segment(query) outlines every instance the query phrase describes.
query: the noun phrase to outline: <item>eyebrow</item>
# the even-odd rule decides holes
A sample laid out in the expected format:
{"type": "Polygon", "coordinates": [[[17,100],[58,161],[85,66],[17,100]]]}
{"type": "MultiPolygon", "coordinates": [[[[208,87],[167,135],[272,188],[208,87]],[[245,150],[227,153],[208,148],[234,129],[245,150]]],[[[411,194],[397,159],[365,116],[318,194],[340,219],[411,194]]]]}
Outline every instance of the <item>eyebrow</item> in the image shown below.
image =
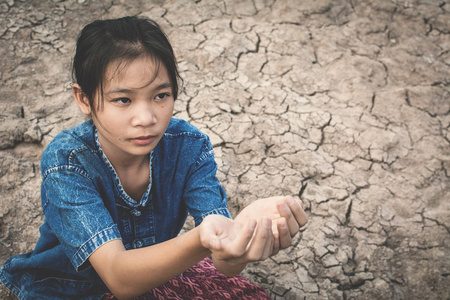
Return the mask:
{"type": "MultiPolygon", "coordinates": [[[[123,88],[119,87],[119,88],[108,91],[105,94],[125,93],[132,93],[134,89],[123,88]]],[[[171,88],[172,86],[170,82],[165,82],[155,87],[154,90],[160,90],[168,88],[171,88]]]]}

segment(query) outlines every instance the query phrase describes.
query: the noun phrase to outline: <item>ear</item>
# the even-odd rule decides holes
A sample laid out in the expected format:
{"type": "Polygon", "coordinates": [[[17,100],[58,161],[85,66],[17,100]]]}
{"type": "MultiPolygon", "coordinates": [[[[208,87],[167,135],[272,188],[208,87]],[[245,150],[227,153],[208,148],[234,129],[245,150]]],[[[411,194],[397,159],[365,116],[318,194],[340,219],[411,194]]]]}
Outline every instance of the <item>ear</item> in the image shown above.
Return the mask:
{"type": "Polygon", "coordinates": [[[72,88],[73,94],[76,102],[83,114],[88,115],[92,114],[91,113],[91,109],[88,98],[81,88],[77,83],[73,83],[72,88]]]}

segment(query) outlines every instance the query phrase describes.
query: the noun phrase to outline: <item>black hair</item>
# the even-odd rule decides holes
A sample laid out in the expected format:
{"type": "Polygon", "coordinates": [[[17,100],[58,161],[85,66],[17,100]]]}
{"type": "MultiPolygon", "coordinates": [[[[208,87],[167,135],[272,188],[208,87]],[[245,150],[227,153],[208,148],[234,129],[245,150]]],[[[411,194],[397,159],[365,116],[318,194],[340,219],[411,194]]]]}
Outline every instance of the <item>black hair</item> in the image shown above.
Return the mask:
{"type": "Polygon", "coordinates": [[[85,26],[82,30],[77,40],[76,51],[73,62],[72,78],[74,82],[78,83],[83,93],[87,96],[91,108],[95,115],[94,102],[94,96],[97,90],[99,90],[99,95],[98,108],[101,102],[103,91],[103,82],[106,69],[111,62],[116,61],[131,61],[144,55],[150,56],[156,63],[158,67],[156,71],[157,72],[161,63],[166,67],[169,75],[174,99],[176,99],[178,94],[178,79],[180,79],[175,56],[171,45],[167,37],[158,24],[152,20],[147,18],[132,16],[117,19],[99,20],[93,22],[85,26]]]}

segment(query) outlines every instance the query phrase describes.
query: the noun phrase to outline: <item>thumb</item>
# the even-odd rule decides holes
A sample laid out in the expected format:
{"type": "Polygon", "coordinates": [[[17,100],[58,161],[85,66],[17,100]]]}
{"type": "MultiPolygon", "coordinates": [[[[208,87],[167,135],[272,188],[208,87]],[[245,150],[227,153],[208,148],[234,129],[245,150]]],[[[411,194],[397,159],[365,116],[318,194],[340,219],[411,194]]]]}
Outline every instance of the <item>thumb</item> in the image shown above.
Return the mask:
{"type": "Polygon", "coordinates": [[[219,238],[215,237],[211,237],[209,242],[210,250],[216,250],[214,251],[221,250],[222,248],[222,244],[219,238]]]}
{"type": "Polygon", "coordinates": [[[208,218],[204,218],[206,219],[201,223],[199,227],[200,231],[199,232],[200,237],[200,241],[203,247],[209,249],[217,244],[217,243],[218,242],[213,240],[218,239],[217,236],[216,229],[214,225],[214,222],[211,222],[208,218]]]}

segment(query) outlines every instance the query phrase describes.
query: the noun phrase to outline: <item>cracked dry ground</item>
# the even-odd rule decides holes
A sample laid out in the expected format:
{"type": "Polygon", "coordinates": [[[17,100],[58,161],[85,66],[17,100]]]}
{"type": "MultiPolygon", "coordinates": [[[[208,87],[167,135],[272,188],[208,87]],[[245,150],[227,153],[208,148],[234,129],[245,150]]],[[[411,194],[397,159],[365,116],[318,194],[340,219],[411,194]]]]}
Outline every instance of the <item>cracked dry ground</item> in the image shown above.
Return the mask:
{"type": "MultiPolygon", "coordinates": [[[[450,135],[449,131],[450,117],[450,2],[441,0],[388,1],[336,0],[300,1],[276,0],[230,1],[92,1],[80,0],[26,1],[2,0],[0,4],[0,73],[1,79],[0,152],[0,264],[11,255],[31,250],[38,236],[38,228],[41,224],[39,158],[44,148],[59,131],[84,120],[70,95],[70,64],[76,36],[83,25],[95,19],[138,14],[156,19],[165,29],[174,45],[185,86],[176,105],[175,116],[190,121],[211,136],[219,166],[218,176],[227,192],[233,214],[255,199],[281,194],[300,195],[311,220],[292,246],[272,259],[248,266],[244,275],[268,290],[274,299],[450,299],[450,135]]],[[[0,293],[2,299],[11,297],[2,286],[0,293]]]]}

